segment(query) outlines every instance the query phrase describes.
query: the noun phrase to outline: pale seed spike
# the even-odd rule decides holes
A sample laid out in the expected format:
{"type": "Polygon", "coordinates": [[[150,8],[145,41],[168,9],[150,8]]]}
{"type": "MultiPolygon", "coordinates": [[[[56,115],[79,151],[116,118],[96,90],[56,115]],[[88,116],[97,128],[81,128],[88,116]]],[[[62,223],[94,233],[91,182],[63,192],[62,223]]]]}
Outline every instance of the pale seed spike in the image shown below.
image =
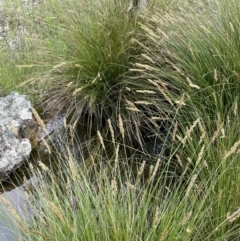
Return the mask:
{"type": "Polygon", "coordinates": [[[73,83],[72,81],[70,82],[66,85],[66,87],[70,87],[73,83]]]}
{"type": "Polygon", "coordinates": [[[71,185],[69,177],[67,177],[67,183],[65,188],[66,192],[66,196],[69,196],[71,192],[71,185]]]}
{"type": "Polygon", "coordinates": [[[200,162],[203,156],[204,151],[205,147],[205,145],[203,145],[199,153],[198,158],[196,162],[196,165],[197,167],[200,162]]]}
{"type": "Polygon", "coordinates": [[[73,93],[72,92],[72,96],[74,96],[81,91],[82,91],[83,87],[75,89],[73,93]]]}
{"type": "Polygon", "coordinates": [[[149,51],[151,50],[143,44],[141,42],[134,38],[133,37],[130,41],[134,43],[135,42],[141,46],[141,48],[142,46],[144,50],[145,49],[149,51]]]}
{"type": "Polygon", "coordinates": [[[159,84],[163,87],[165,91],[168,91],[167,86],[169,85],[166,83],[164,83],[164,81],[160,79],[156,79],[158,80],[154,80],[155,82],[159,84]]]}
{"type": "Polygon", "coordinates": [[[149,169],[149,172],[147,182],[148,186],[150,183],[151,179],[154,167],[154,165],[151,165],[149,169]]]}
{"type": "Polygon", "coordinates": [[[43,121],[36,110],[34,109],[36,108],[31,107],[32,111],[33,114],[38,124],[44,131],[48,136],[48,132],[45,125],[43,121]]]}
{"type": "Polygon", "coordinates": [[[144,170],[146,163],[146,161],[144,160],[141,165],[137,175],[137,179],[136,183],[138,183],[139,182],[144,170]]]}
{"type": "Polygon", "coordinates": [[[126,99],[127,104],[131,107],[134,108],[136,108],[135,104],[132,102],[126,99]]]}
{"type": "Polygon", "coordinates": [[[191,194],[190,193],[191,190],[194,185],[197,178],[197,174],[194,174],[196,175],[192,175],[194,176],[192,177],[188,186],[186,192],[185,196],[187,197],[191,194]]]}
{"type": "Polygon", "coordinates": [[[187,157],[187,161],[190,163],[192,163],[192,159],[189,157],[187,157]]]}
{"type": "Polygon", "coordinates": [[[157,28],[157,32],[161,34],[167,39],[169,38],[167,34],[159,28],[157,28]]]}
{"type": "Polygon", "coordinates": [[[101,133],[98,131],[97,132],[98,136],[102,146],[104,150],[106,150],[103,140],[101,133]]]}
{"type": "Polygon", "coordinates": [[[176,155],[178,164],[182,167],[183,167],[183,164],[181,159],[179,155],[177,153],[176,155]]]}
{"type": "Polygon", "coordinates": [[[196,59],[195,55],[190,42],[188,43],[189,49],[194,60],[196,59]]]}
{"type": "Polygon", "coordinates": [[[115,145],[115,135],[113,127],[110,119],[106,120],[108,121],[108,125],[109,125],[110,132],[113,144],[115,145]]]}
{"type": "Polygon", "coordinates": [[[123,140],[124,138],[124,126],[122,118],[120,114],[118,116],[119,122],[119,126],[120,132],[122,136],[123,140]]]}
{"type": "Polygon", "coordinates": [[[152,103],[151,102],[143,101],[136,101],[133,103],[137,104],[146,105],[152,105],[152,103]]]}
{"type": "Polygon", "coordinates": [[[161,160],[159,157],[154,167],[153,174],[152,172],[151,180],[153,180],[156,175],[160,165],[161,160]]]}
{"type": "Polygon", "coordinates": [[[38,162],[39,168],[40,166],[42,170],[46,172],[50,172],[50,170],[43,162],[40,161],[38,162]]]}
{"type": "Polygon", "coordinates": [[[163,90],[158,86],[159,93],[160,91],[165,98],[170,104],[171,105],[173,106],[173,104],[171,100],[163,90]]]}
{"type": "Polygon", "coordinates": [[[53,67],[52,69],[54,70],[59,68],[67,64],[68,63],[64,61],[64,62],[61,63],[54,66],[53,67]]]}
{"type": "Polygon", "coordinates": [[[119,161],[119,144],[117,144],[116,152],[115,157],[115,172],[117,170],[117,166],[119,161]]]}
{"type": "Polygon", "coordinates": [[[185,225],[187,221],[191,218],[192,214],[192,211],[188,212],[186,216],[182,222],[182,225],[185,225]]]}
{"type": "Polygon", "coordinates": [[[193,84],[189,78],[187,76],[186,79],[190,87],[198,89],[202,89],[197,85],[193,84]]]}
{"type": "Polygon", "coordinates": [[[198,123],[199,125],[200,131],[201,129],[202,135],[200,137],[199,143],[198,144],[200,145],[204,139],[206,135],[206,132],[202,123],[202,122],[201,118],[198,123]]]}
{"type": "Polygon", "coordinates": [[[215,91],[213,91],[213,95],[215,103],[216,105],[218,103],[215,91]]]}
{"type": "Polygon", "coordinates": [[[200,145],[204,139],[205,137],[205,133],[201,133],[203,134],[201,135],[198,143],[200,145]]]}
{"type": "Polygon", "coordinates": [[[142,93],[153,94],[157,93],[155,91],[147,90],[136,90],[137,93],[142,93]]]}
{"type": "Polygon", "coordinates": [[[232,23],[230,21],[229,24],[232,32],[236,31],[235,30],[232,23]]]}
{"type": "Polygon", "coordinates": [[[184,102],[184,98],[185,94],[183,94],[178,102],[178,100],[175,101],[175,102],[178,106],[180,109],[181,107],[186,105],[184,102]]]}
{"type": "Polygon", "coordinates": [[[214,69],[214,80],[217,81],[218,81],[217,71],[218,70],[214,69]]]}
{"type": "Polygon", "coordinates": [[[176,121],[174,125],[174,127],[172,137],[172,141],[175,141],[176,137],[177,128],[178,126],[178,122],[176,121]]]}
{"type": "Polygon", "coordinates": [[[117,184],[116,179],[114,179],[111,181],[112,195],[114,199],[116,197],[118,192],[118,188],[117,184]]]}
{"type": "Polygon", "coordinates": [[[131,69],[133,68],[129,69],[130,71],[135,72],[145,72],[145,70],[143,69],[131,69]]]}
{"type": "Polygon", "coordinates": [[[234,144],[231,148],[225,155],[223,159],[224,160],[225,160],[231,155],[236,152],[237,149],[240,144],[240,140],[238,140],[238,141],[234,143],[234,144]]]}
{"type": "Polygon", "coordinates": [[[167,228],[165,228],[165,229],[162,233],[159,241],[165,241],[167,236],[168,236],[168,232],[169,232],[167,228]]]}
{"type": "Polygon", "coordinates": [[[220,124],[218,123],[220,122],[218,122],[216,131],[215,131],[211,140],[210,143],[213,143],[218,136],[222,128],[223,128],[224,122],[220,124]]]}
{"type": "Polygon", "coordinates": [[[160,211],[158,206],[157,205],[156,209],[152,224],[153,227],[157,226],[157,225],[159,221],[159,211],[160,211]]]}
{"type": "Polygon", "coordinates": [[[185,145],[188,138],[190,138],[190,135],[191,133],[199,122],[200,120],[200,118],[199,118],[193,122],[193,124],[188,128],[190,129],[187,129],[186,133],[183,139],[182,140],[182,144],[185,145]]]}
{"type": "Polygon", "coordinates": [[[227,218],[230,223],[234,222],[234,221],[240,217],[240,208],[238,208],[234,213],[227,218]]]}
{"type": "Polygon", "coordinates": [[[129,182],[125,182],[126,186],[131,189],[135,189],[135,186],[129,182]]]}
{"type": "Polygon", "coordinates": [[[51,149],[49,145],[45,139],[42,139],[41,141],[47,149],[48,153],[51,154],[51,149]]]}
{"type": "Polygon", "coordinates": [[[209,168],[206,160],[204,160],[203,162],[204,168],[205,166],[208,171],[209,169],[209,168]]]}
{"type": "Polygon", "coordinates": [[[237,116],[238,110],[238,103],[236,98],[234,105],[234,109],[233,110],[234,116],[237,116]]]}
{"type": "Polygon", "coordinates": [[[67,121],[65,116],[63,120],[64,126],[64,128],[67,129],[67,121]]]}
{"type": "Polygon", "coordinates": [[[63,221],[64,219],[64,218],[61,212],[55,204],[51,201],[47,201],[48,204],[51,210],[58,216],[59,220],[63,221]]]}
{"type": "Polygon", "coordinates": [[[72,148],[74,145],[74,129],[73,125],[69,125],[69,132],[72,148]]]}
{"type": "Polygon", "coordinates": [[[152,58],[145,54],[141,54],[141,56],[148,60],[150,62],[154,64],[155,63],[152,59],[152,58]]]}
{"type": "Polygon", "coordinates": [[[146,69],[147,70],[152,70],[157,71],[157,69],[151,66],[145,64],[135,63],[136,66],[142,68],[146,69]]]}
{"type": "Polygon", "coordinates": [[[132,107],[126,107],[126,109],[132,111],[137,112],[141,112],[138,108],[134,107],[136,108],[132,107]]]}
{"type": "Polygon", "coordinates": [[[27,83],[31,83],[30,84],[34,82],[36,80],[33,78],[31,78],[23,82],[19,85],[17,86],[20,87],[26,85],[27,83]]]}

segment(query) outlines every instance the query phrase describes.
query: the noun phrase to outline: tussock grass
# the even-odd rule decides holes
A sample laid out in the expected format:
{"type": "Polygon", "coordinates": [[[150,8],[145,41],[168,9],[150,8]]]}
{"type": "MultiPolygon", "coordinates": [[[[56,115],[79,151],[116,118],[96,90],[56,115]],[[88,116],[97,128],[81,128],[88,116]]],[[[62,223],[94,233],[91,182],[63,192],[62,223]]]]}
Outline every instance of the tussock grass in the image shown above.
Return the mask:
{"type": "MultiPolygon", "coordinates": [[[[174,160],[170,160],[166,166],[161,158],[155,159],[155,164],[150,166],[144,161],[133,168],[124,161],[119,152],[119,146],[116,142],[115,155],[109,160],[103,159],[101,144],[100,151],[95,152],[91,151],[92,165],[86,167],[86,160],[80,163],[74,158],[69,149],[66,150],[67,156],[56,156],[58,166],[57,170],[40,163],[38,168],[33,170],[36,182],[34,186],[35,190],[31,195],[33,199],[29,204],[35,217],[33,221],[24,227],[25,232],[31,240],[57,240],[61,239],[88,240],[98,239],[107,240],[172,240],[176,237],[180,240],[220,240],[224,238],[228,240],[237,240],[239,223],[238,195],[240,190],[237,185],[239,178],[238,174],[239,170],[238,163],[239,153],[232,153],[231,159],[225,160],[220,152],[216,150],[215,144],[210,142],[206,136],[202,142],[209,143],[208,147],[200,144],[196,153],[191,150],[185,151],[179,146],[177,153],[183,158],[182,152],[189,155],[190,164],[184,161],[179,169],[181,175],[174,173],[170,176],[169,165],[174,160]],[[114,160],[114,166],[109,164],[114,160]]],[[[218,141],[224,143],[224,139],[217,137],[218,141]]],[[[191,136],[198,135],[195,130],[191,136]]],[[[226,128],[226,135],[231,130],[226,128]]],[[[229,145],[230,150],[234,143],[229,145]]],[[[133,156],[131,162],[135,162],[133,156]]]]}
{"type": "Polygon", "coordinates": [[[46,26],[56,33],[51,35],[45,45],[47,51],[45,64],[51,68],[44,77],[44,84],[47,89],[46,102],[54,100],[60,103],[60,110],[65,109],[71,123],[75,123],[85,118],[88,125],[89,131],[93,129],[102,131],[106,126],[107,121],[110,120],[114,133],[121,133],[121,135],[115,135],[115,139],[126,145],[138,144],[143,151],[145,149],[144,136],[157,133],[161,127],[156,120],[161,119],[170,119],[174,107],[175,89],[169,89],[160,78],[165,73],[161,73],[161,57],[155,63],[147,53],[148,47],[144,44],[146,37],[142,25],[155,8],[153,4],[143,11],[128,12],[128,3],[124,1],[87,1],[76,1],[70,0],[65,3],[52,1],[48,9],[54,18],[53,23],[45,22],[46,26]]]}
{"type": "Polygon", "coordinates": [[[70,140],[65,152],[56,154],[57,170],[40,162],[37,168],[30,168],[37,181],[29,205],[35,217],[28,222],[19,222],[19,228],[32,240],[187,240],[214,240],[239,241],[240,218],[239,211],[240,184],[239,167],[240,154],[239,111],[239,6],[237,0],[173,1],[168,5],[166,1],[153,2],[144,10],[136,9],[128,14],[128,3],[121,1],[84,1],[67,0],[63,5],[63,1],[49,1],[45,6],[49,16],[44,15],[42,26],[45,31],[39,49],[44,70],[34,76],[34,82],[41,80],[42,97],[50,104],[57,100],[60,110],[65,109],[68,115],[65,121],[66,128],[69,121],[70,140]],[[85,147],[87,153],[76,155],[71,149],[75,144],[74,130],[79,122],[87,123],[88,129],[93,131],[92,137],[85,147]],[[148,151],[148,145],[154,154],[148,151]]]}

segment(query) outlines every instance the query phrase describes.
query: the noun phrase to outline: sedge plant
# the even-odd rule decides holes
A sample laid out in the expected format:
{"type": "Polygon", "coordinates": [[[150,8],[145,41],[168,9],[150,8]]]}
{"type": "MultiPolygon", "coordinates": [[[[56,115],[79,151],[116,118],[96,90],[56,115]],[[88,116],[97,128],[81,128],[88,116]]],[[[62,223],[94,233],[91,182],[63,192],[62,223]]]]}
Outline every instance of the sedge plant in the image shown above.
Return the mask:
{"type": "Polygon", "coordinates": [[[128,11],[128,3],[124,1],[80,1],[70,0],[63,3],[59,1],[49,1],[48,10],[54,17],[54,21],[44,23],[52,31],[52,35],[47,39],[45,47],[46,58],[45,65],[50,66],[49,70],[42,76],[44,89],[44,97],[48,105],[58,102],[60,111],[65,110],[69,121],[74,127],[78,123],[85,123],[89,131],[100,130],[103,135],[109,120],[110,120],[117,140],[132,147],[136,143],[141,150],[145,150],[144,138],[148,135],[160,139],[159,133],[164,124],[161,120],[170,121],[174,108],[174,99],[178,94],[177,90],[173,87],[168,88],[160,78],[164,74],[161,70],[161,66],[164,61],[160,58],[156,64],[147,53],[147,44],[145,32],[141,25],[148,19],[144,17],[155,11],[154,4],[150,4],[146,9],[137,9],[133,11],[128,11]]]}

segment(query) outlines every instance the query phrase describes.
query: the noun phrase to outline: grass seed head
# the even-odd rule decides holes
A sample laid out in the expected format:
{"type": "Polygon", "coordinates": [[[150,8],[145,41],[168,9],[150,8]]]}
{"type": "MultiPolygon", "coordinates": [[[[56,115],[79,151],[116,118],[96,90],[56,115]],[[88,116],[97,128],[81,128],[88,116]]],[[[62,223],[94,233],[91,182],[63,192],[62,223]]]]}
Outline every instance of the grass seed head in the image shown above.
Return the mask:
{"type": "Polygon", "coordinates": [[[44,122],[39,115],[35,108],[32,107],[31,110],[32,108],[32,112],[36,120],[39,125],[44,131],[47,135],[49,134],[44,123],[44,122]]]}
{"type": "Polygon", "coordinates": [[[115,145],[115,135],[113,127],[110,119],[106,120],[108,121],[108,125],[109,125],[110,132],[113,144],[115,145]]]}
{"type": "Polygon", "coordinates": [[[197,85],[193,84],[189,78],[187,76],[186,79],[188,83],[191,88],[200,89],[202,89],[197,85]]]}
{"type": "Polygon", "coordinates": [[[238,99],[236,99],[234,105],[234,109],[233,110],[234,116],[237,116],[238,110],[238,99]]]}
{"type": "Polygon", "coordinates": [[[137,174],[137,181],[138,183],[143,173],[146,163],[146,161],[144,160],[141,165],[139,170],[137,174]]]}
{"type": "Polygon", "coordinates": [[[184,137],[181,141],[183,145],[185,145],[187,140],[190,138],[190,135],[198,123],[199,123],[200,119],[199,117],[198,119],[196,119],[193,123],[187,130],[184,137]]]}
{"type": "Polygon", "coordinates": [[[117,183],[115,179],[114,179],[111,181],[112,195],[114,199],[116,197],[118,192],[118,188],[117,183]]]}
{"type": "Polygon", "coordinates": [[[50,172],[50,170],[43,162],[40,161],[38,162],[39,168],[40,166],[42,170],[46,172],[50,172]]]}
{"type": "Polygon", "coordinates": [[[240,144],[240,140],[239,140],[235,142],[233,146],[232,146],[228,152],[227,151],[223,158],[223,160],[225,160],[230,156],[236,152],[238,147],[240,144]]]}
{"type": "Polygon", "coordinates": [[[203,145],[199,153],[198,158],[196,162],[196,165],[197,167],[202,159],[205,147],[205,145],[203,145]]]}
{"type": "Polygon", "coordinates": [[[119,126],[120,132],[122,136],[123,140],[124,138],[124,126],[122,118],[120,114],[118,116],[119,126]]]}
{"type": "Polygon", "coordinates": [[[157,226],[159,222],[159,213],[160,211],[158,206],[157,205],[155,212],[152,224],[153,227],[157,226]]]}
{"type": "Polygon", "coordinates": [[[182,222],[182,225],[185,225],[190,218],[191,218],[192,214],[192,209],[191,212],[190,210],[184,218],[182,222]]]}
{"type": "Polygon", "coordinates": [[[220,125],[219,121],[217,124],[217,128],[212,137],[210,143],[213,143],[215,141],[223,127],[224,123],[223,121],[220,125]]]}
{"type": "Polygon", "coordinates": [[[167,228],[165,228],[165,229],[162,233],[159,241],[165,241],[167,237],[169,232],[167,228]]]}
{"type": "Polygon", "coordinates": [[[174,127],[172,137],[172,141],[175,141],[176,135],[178,124],[177,120],[174,125],[174,127]]]}
{"type": "Polygon", "coordinates": [[[102,146],[104,150],[106,150],[103,140],[101,133],[98,131],[97,132],[98,136],[102,146]]]}
{"type": "Polygon", "coordinates": [[[183,164],[181,159],[179,155],[177,153],[176,155],[178,164],[182,167],[183,167],[183,164]]]}
{"type": "Polygon", "coordinates": [[[234,222],[234,221],[240,217],[240,208],[239,208],[227,218],[230,223],[234,222]]]}
{"type": "Polygon", "coordinates": [[[197,174],[194,174],[192,178],[191,179],[186,191],[185,196],[185,197],[189,197],[191,190],[193,187],[197,178],[197,174]]]}

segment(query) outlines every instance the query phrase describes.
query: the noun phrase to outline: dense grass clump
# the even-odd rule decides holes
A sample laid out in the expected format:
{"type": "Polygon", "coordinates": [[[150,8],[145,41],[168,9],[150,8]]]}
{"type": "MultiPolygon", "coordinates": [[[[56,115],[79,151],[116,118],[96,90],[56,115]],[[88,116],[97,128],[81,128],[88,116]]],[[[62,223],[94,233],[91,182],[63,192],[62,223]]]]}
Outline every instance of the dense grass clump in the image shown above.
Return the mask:
{"type": "MultiPolygon", "coordinates": [[[[238,195],[239,171],[238,162],[239,154],[233,150],[239,141],[225,147],[227,151],[224,156],[216,152],[215,143],[210,143],[206,134],[202,143],[194,144],[200,151],[189,156],[187,163],[179,154],[183,150],[180,146],[178,150],[178,161],[182,169],[181,176],[170,176],[169,169],[160,156],[151,167],[144,161],[133,169],[119,158],[119,143],[116,147],[115,154],[111,160],[106,161],[99,153],[91,151],[92,166],[86,166],[86,160],[81,163],[74,159],[73,155],[67,147],[65,156],[57,156],[58,169],[54,169],[54,165],[46,166],[43,162],[39,162],[37,168],[30,167],[35,180],[34,191],[25,180],[27,202],[31,209],[30,213],[34,213],[34,219],[30,217],[29,221],[24,223],[20,222],[16,225],[23,231],[23,237],[32,240],[57,240],[61,239],[86,240],[98,239],[103,240],[171,240],[222,240],[238,240],[239,220],[238,195]],[[171,179],[179,181],[171,186],[171,179]],[[219,162],[214,162],[214,158],[218,158],[219,162]],[[204,143],[209,143],[206,147],[204,143]],[[114,165],[110,165],[112,161],[114,165]]],[[[221,141],[221,135],[215,138],[223,144],[225,140],[221,141]]],[[[190,135],[195,138],[197,131],[190,135]]],[[[189,136],[185,143],[192,141],[189,136]]],[[[226,134],[231,130],[226,127],[226,134]]],[[[131,163],[136,161],[132,158],[131,163]]]]}
{"type": "MultiPolygon", "coordinates": [[[[240,46],[239,44],[240,8],[237,0],[175,1],[150,1],[146,8],[136,8],[128,12],[129,3],[122,1],[82,1],[70,0],[62,2],[53,0],[42,5],[48,14],[39,11],[39,17],[43,31],[37,30],[40,36],[36,42],[40,43],[37,73],[32,82],[39,83],[37,92],[50,111],[52,106],[67,113],[65,127],[72,139],[63,146],[65,151],[58,151],[47,167],[41,160],[36,168],[30,170],[36,181],[31,190],[25,178],[26,198],[34,218],[30,215],[28,220],[15,219],[24,238],[32,240],[142,240],[146,241],[169,240],[214,241],[218,240],[237,241],[240,236],[240,211],[239,207],[240,189],[239,162],[240,158],[239,101],[240,86],[239,81],[240,66],[239,57],[240,46]],[[74,128],[79,124],[87,129],[90,137],[88,142],[76,144],[75,138],[82,138],[72,135],[74,128]],[[134,155],[128,150],[140,151],[141,155],[134,155]]],[[[13,216],[17,213],[10,209],[13,216]]]]}
{"type": "Polygon", "coordinates": [[[46,98],[49,104],[52,100],[59,102],[60,108],[66,110],[71,123],[85,120],[88,129],[103,130],[108,120],[111,125],[116,138],[126,144],[131,145],[137,142],[141,149],[145,149],[144,137],[148,135],[156,135],[160,130],[159,120],[169,120],[174,110],[173,97],[177,92],[174,87],[168,88],[160,78],[164,75],[161,71],[162,60],[160,55],[155,63],[147,53],[145,43],[146,37],[142,24],[147,21],[145,17],[152,13],[153,9],[139,9],[129,12],[127,3],[123,1],[90,1],[86,2],[78,1],[67,1],[67,3],[54,3],[49,11],[54,13],[54,20],[48,25],[54,33],[47,42],[47,48],[51,62],[46,64],[52,67],[44,81],[49,93],[46,98]]]}

